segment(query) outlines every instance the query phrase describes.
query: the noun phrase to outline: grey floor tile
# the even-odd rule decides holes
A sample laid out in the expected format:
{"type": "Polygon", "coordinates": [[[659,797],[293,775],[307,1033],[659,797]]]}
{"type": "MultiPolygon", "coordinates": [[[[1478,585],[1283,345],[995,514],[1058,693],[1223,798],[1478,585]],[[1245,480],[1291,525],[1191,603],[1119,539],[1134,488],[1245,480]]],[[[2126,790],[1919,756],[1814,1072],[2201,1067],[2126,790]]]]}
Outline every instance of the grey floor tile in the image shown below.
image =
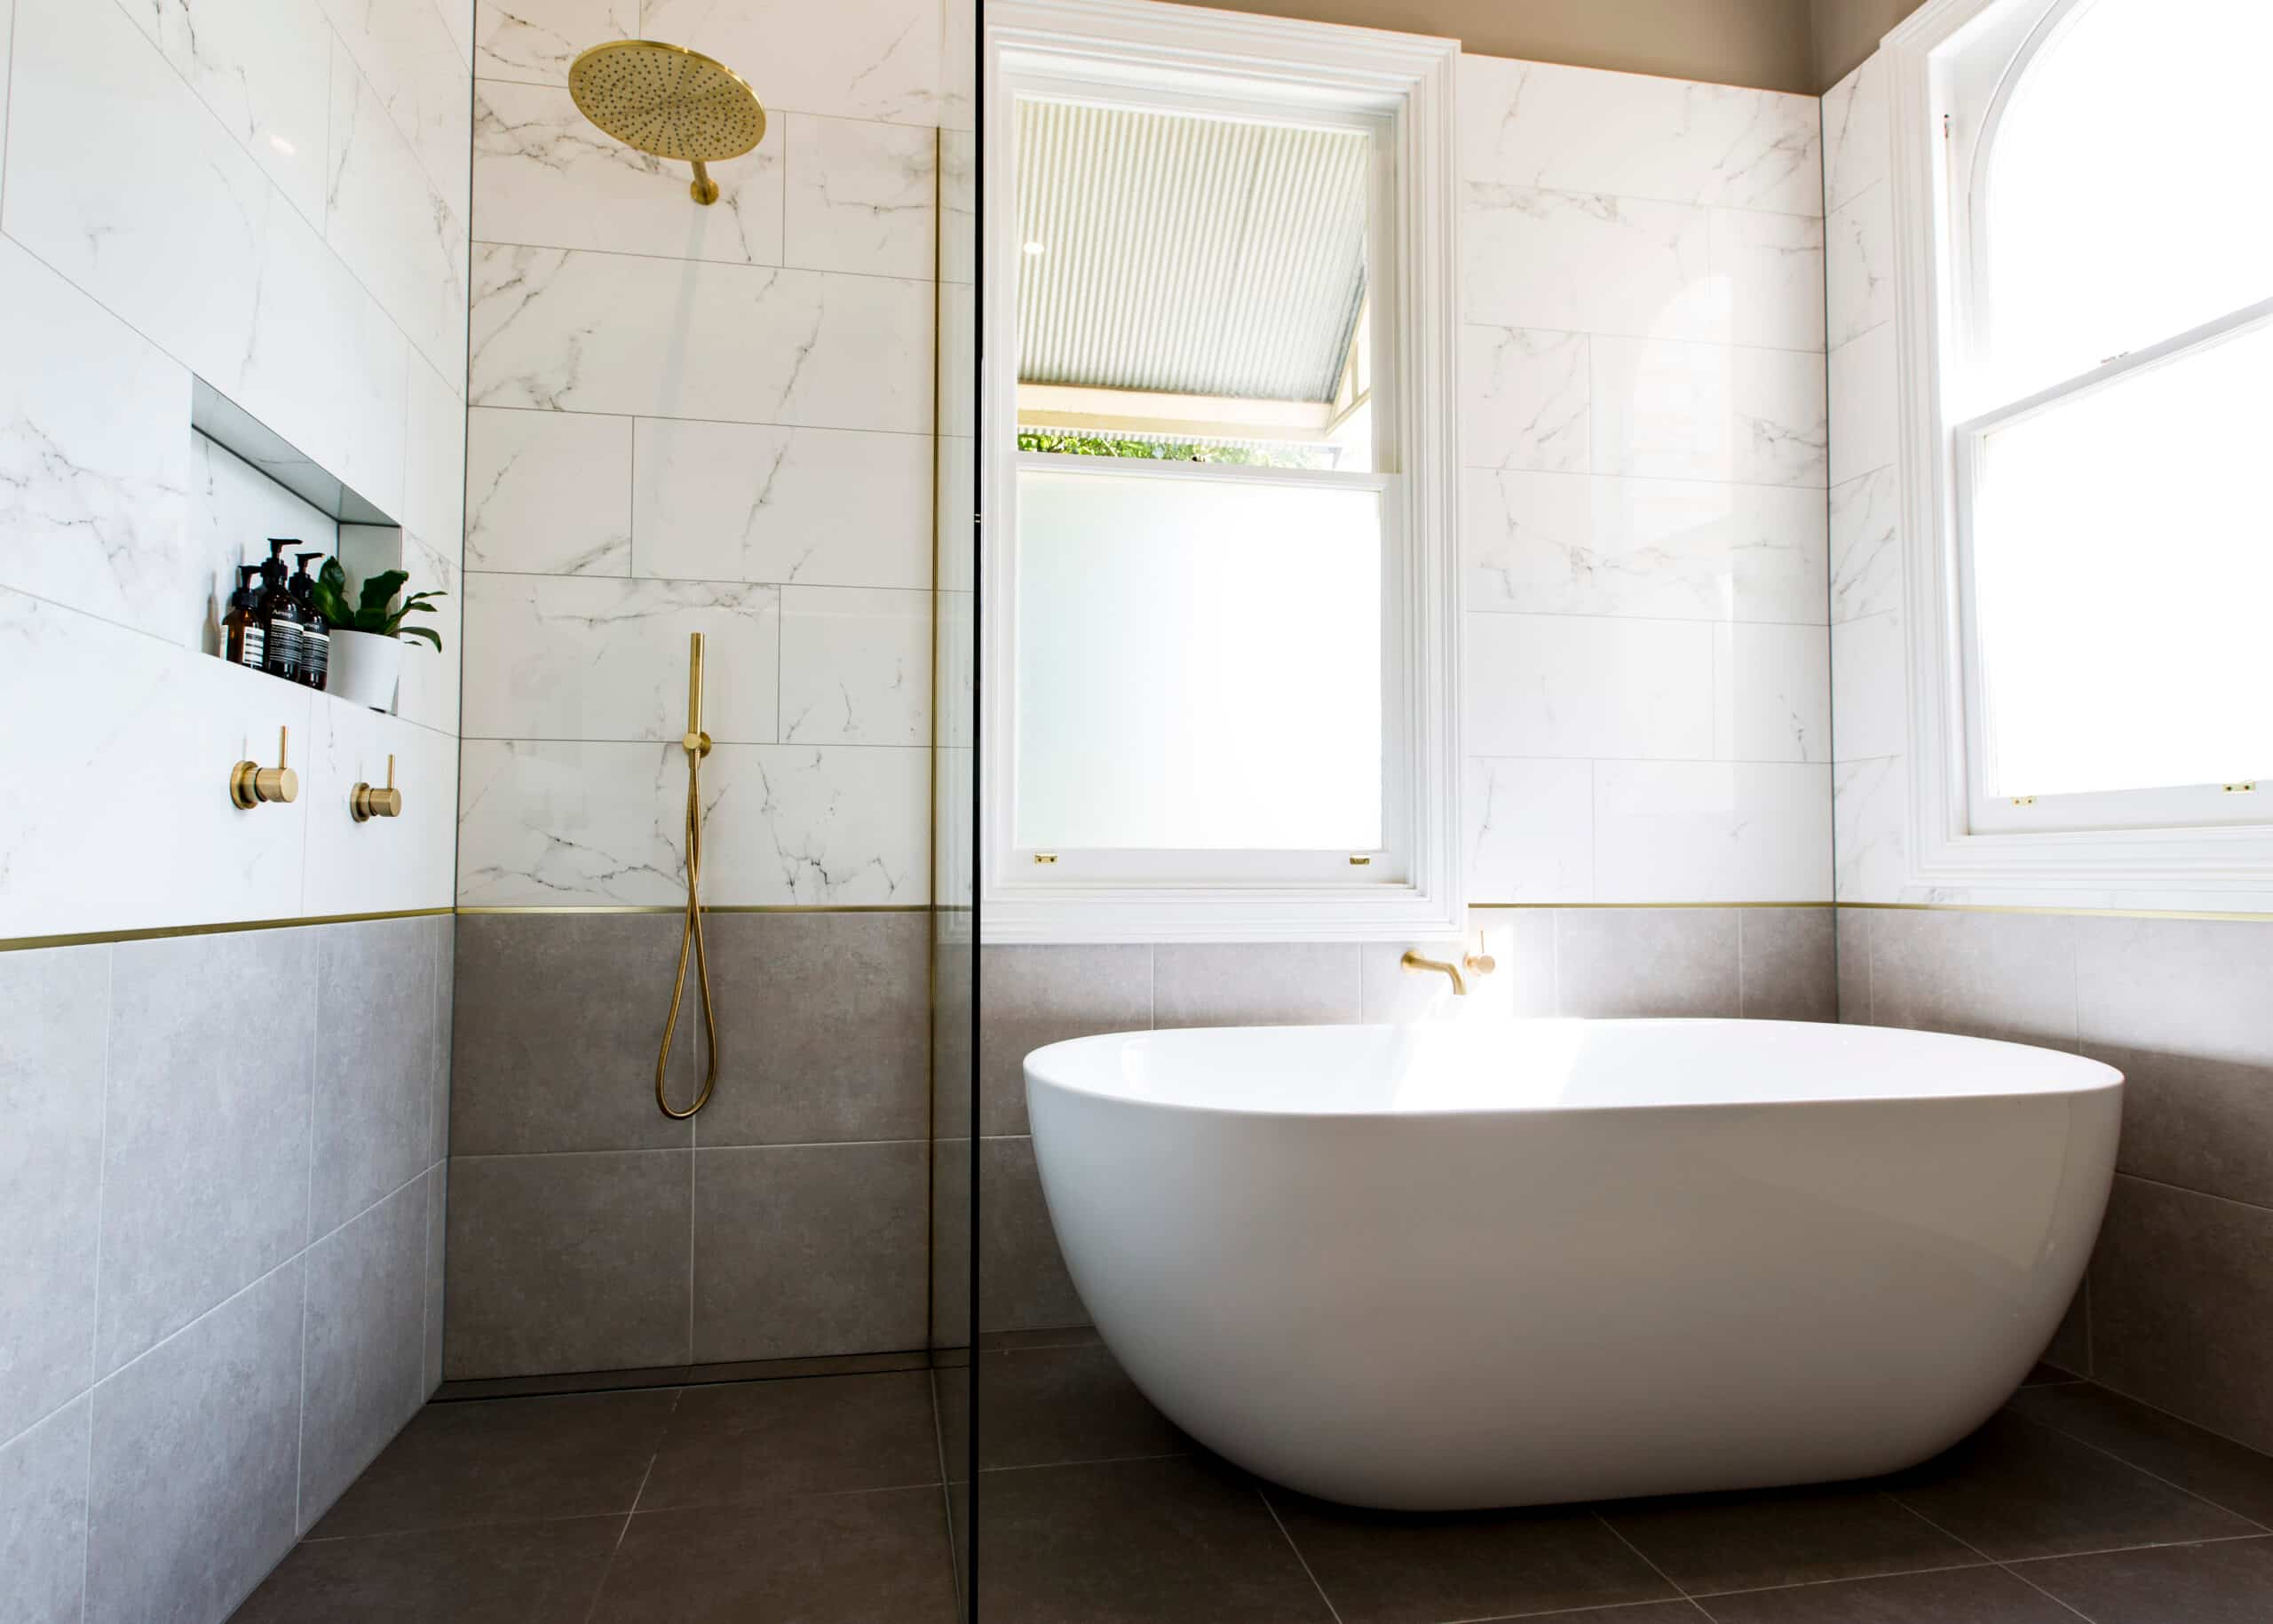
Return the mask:
{"type": "Polygon", "coordinates": [[[2020,1570],[2024,1576],[2099,1624],[2261,1624],[2273,1615],[2273,1538],[2258,1537],[2243,1540],[2119,1551],[2025,1564],[2020,1570]]]}
{"type": "Polygon", "coordinates": [[[1750,1589],[1979,1564],[1983,1558],[1885,1493],[1870,1487],[1836,1485],[1758,1493],[1717,1494],[1604,1507],[1605,1520],[1668,1579],[1691,1594],[1750,1589]]]}
{"type": "Polygon", "coordinates": [[[495,1526],[303,1541],[233,1617],[234,1624],[400,1624],[408,1620],[447,1620],[448,1624],[582,1624],[625,1524],[624,1514],[495,1526]]]}
{"type": "Polygon", "coordinates": [[[86,1565],[89,1400],[83,1395],[0,1446],[0,1618],[28,1624],[79,1624],[86,1565]]]}
{"type": "Polygon", "coordinates": [[[1693,1603],[1685,1599],[1564,1611],[1556,1613],[1531,1615],[1541,1624],[1550,1620],[1564,1624],[1703,1624],[1707,1616],[1693,1603]]]}
{"type": "Polygon", "coordinates": [[[612,1564],[592,1617],[593,1624],[747,1624],[753,1620],[796,1620],[799,1624],[953,1624],[956,1613],[943,1493],[936,1487],[819,1495],[743,1506],[714,1506],[637,1514],[612,1564]]]}
{"type": "Polygon", "coordinates": [[[1969,1438],[1931,1462],[1888,1481],[1889,1491],[1937,1526],[1997,1561],[2071,1554],[2126,1546],[2214,1538],[2257,1532],[2254,1525],[2119,1462],[2089,1445],[2010,1413],[2001,1413],[1969,1438]]]}
{"type": "Polygon", "coordinates": [[[1713,1596],[1698,1604],[1716,1624],[2078,1624],[2075,1613],[2001,1568],[1988,1566],[1944,1572],[1877,1578],[1713,1596]]]}
{"type": "MultiPolygon", "coordinates": [[[[1421,1515],[1366,1511],[1319,1501],[1271,1487],[1266,1495],[1342,1624],[1434,1624],[1668,1598],[1679,1594],[1592,1511],[1581,1509],[1421,1515]]],[[[986,1516],[993,1479],[981,1484],[981,1516],[986,1516]]]]}
{"type": "Polygon", "coordinates": [[[2097,1446],[2151,1474],[2267,1527],[2273,1528],[2273,1458],[2099,1386],[2087,1383],[2024,1388],[2010,1404],[2022,1415],[2097,1446]]]}
{"type": "Polygon", "coordinates": [[[311,1532],[314,1539],[630,1512],[663,1434],[677,1393],[666,1390],[426,1406],[311,1532]]]}
{"type": "Polygon", "coordinates": [[[692,1388],[684,1391],[638,1503],[642,1510],[749,1502],[797,1494],[907,1487],[939,1482],[939,1457],[927,1372],[817,1378],[692,1388]]]}
{"type": "MultiPolygon", "coordinates": [[[[1084,1345],[1046,1345],[1017,1351],[983,1351],[976,1358],[984,1430],[980,1469],[994,1470],[1146,1457],[1192,1452],[1197,1446],[1152,1405],[1127,1377],[1109,1351],[1093,1341],[1084,1345]]],[[[960,1379],[940,1383],[942,1430],[951,1472],[960,1477],[965,1451],[968,1401],[965,1383],[960,1379]]]]}
{"type": "Polygon", "coordinates": [[[1332,1615],[1250,1479],[1207,1457],[1189,1456],[1163,1460],[1045,1468],[986,1475],[979,1488],[978,1574],[979,1609],[989,1624],[1331,1624],[1332,1615]]]}

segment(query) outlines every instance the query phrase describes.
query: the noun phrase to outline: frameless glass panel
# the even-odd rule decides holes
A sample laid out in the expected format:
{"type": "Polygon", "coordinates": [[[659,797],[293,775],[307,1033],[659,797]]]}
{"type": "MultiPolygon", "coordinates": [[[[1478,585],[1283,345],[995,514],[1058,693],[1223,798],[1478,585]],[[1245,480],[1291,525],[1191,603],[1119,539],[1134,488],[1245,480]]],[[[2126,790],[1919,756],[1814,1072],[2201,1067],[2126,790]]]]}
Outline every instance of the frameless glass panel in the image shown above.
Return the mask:
{"type": "Polygon", "coordinates": [[[1368,850],[1382,844],[1382,497],[1372,487],[1025,468],[1018,475],[1015,834],[1020,845],[1079,848],[1368,850]]]}
{"type": "Polygon", "coordinates": [[[2273,323],[2180,356],[1994,431],[1983,441],[1971,548],[1987,730],[1988,794],[2004,796],[2198,785],[2273,774],[2273,723],[2262,640],[2268,603],[2273,603],[2273,512],[2263,501],[2262,457],[2273,437],[2273,323]]]}
{"type": "Polygon", "coordinates": [[[2273,52],[2273,4],[2243,0],[2087,0],[2030,63],[1992,136],[1984,225],[1992,390],[2008,400],[2079,374],[2119,353],[2148,346],[2273,294],[2273,128],[2268,123],[2262,79],[2273,52]]]}

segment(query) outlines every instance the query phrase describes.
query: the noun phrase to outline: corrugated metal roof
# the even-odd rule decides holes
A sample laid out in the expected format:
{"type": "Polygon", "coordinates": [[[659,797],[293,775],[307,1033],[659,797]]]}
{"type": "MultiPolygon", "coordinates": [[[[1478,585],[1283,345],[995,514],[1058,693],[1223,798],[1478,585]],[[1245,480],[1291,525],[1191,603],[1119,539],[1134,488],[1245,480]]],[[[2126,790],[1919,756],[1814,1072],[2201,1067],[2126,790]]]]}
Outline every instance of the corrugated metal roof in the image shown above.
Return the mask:
{"type": "Polygon", "coordinates": [[[1321,401],[1333,400],[1364,293],[1369,142],[1361,131],[1303,129],[1025,99],[1017,107],[1017,203],[1022,242],[1044,245],[1041,254],[1019,256],[1019,376],[1026,382],[1255,399],[1321,401]]]}

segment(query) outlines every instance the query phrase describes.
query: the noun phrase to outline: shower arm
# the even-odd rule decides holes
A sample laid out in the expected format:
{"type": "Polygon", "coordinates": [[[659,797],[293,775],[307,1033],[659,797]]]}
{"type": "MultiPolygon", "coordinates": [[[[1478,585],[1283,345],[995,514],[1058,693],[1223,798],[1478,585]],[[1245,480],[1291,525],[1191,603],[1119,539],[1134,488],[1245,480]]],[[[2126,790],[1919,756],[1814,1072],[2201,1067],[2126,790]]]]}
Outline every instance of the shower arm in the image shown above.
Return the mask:
{"type": "Polygon", "coordinates": [[[701,819],[699,763],[711,749],[711,741],[701,726],[704,634],[691,632],[687,730],[680,741],[687,757],[688,782],[685,820],[687,890],[685,918],[673,993],[658,1056],[655,1076],[655,1099],[660,1111],[675,1121],[692,1118],[709,1101],[717,1076],[717,1032],[702,927],[700,884],[701,819]],[[693,1101],[683,1110],[670,1105],[667,1087],[667,1065],[685,992],[690,955],[694,963],[705,1036],[706,1064],[704,1080],[693,1101]]]}

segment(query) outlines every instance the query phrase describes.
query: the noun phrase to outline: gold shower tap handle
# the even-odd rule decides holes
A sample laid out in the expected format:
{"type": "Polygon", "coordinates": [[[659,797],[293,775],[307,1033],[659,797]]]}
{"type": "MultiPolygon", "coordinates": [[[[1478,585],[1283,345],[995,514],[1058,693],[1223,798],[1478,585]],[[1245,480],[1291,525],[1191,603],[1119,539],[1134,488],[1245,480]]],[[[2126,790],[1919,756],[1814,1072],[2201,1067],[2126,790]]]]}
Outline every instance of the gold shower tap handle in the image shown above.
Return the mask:
{"type": "Polygon", "coordinates": [[[297,799],[298,783],[297,773],[287,765],[288,728],[280,727],[279,762],[275,768],[262,768],[253,760],[242,760],[234,765],[230,779],[230,794],[233,804],[240,809],[249,810],[265,804],[289,803],[297,799]]]}
{"type": "Polygon", "coordinates": [[[359,824],[375,818],[393,818],[400,815],[403,805],[403,794],[394,787],[394,757],[391,753],[388,757],[386,787],[376,789],[367,782],[359,782],[351,789],[350,803],[351,816],[359,824]]]}

